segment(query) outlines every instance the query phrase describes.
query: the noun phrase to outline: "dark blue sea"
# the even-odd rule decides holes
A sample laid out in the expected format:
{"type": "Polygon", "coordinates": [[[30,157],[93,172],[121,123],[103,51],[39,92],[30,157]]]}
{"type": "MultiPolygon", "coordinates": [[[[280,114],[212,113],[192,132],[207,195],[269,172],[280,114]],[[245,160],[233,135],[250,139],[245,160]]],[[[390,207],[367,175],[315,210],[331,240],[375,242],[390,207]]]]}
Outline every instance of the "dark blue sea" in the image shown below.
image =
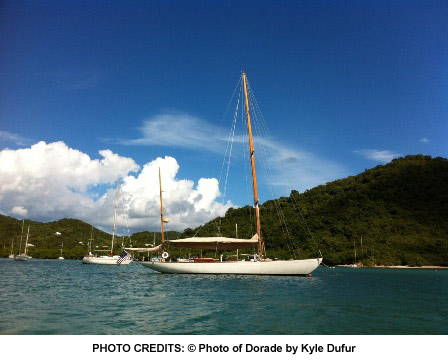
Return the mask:
{"type": "Polygon", "coordinates": [[[238,334],[448,334],[448,270],[377,269],[357,268],[318,268],[312,277],[217,276],[157,274],[135,262],[128,266],[83,265],[80,260],[34,260],[23,262],[0,259],[0,334],[211,334],[229,335],[238,334]]]}

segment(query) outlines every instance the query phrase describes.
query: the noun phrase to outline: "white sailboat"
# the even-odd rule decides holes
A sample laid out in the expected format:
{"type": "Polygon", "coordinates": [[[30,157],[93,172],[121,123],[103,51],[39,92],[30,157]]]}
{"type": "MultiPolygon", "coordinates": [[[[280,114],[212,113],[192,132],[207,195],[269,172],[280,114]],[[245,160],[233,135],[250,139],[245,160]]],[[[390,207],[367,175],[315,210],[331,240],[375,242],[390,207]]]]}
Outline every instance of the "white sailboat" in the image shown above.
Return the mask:
{"type": "Polygon", "coordinates": [[[160,261],[144,261],[140,263],[144,266],[161,273],[202,274],[229,274],[252,275],[307,275],[317,268],[322,261],[322,258],[295,260],[273,260],[266,258],[261,229],[258,192],[257,186],[254,149],[246,79],[246,75],[243,71],[242,78],[244,89],[245,105],[249,139],[249,153],[251,163],[257,233],[250,239],[239,239],[219,237],[211,237],[203,238],[197,237],[175,240],[164,241],[164,217],[162,197],[162,183],[159,169],[161,216],[162,230],[162,241],[158,248],[153,250],[162,253],[160,261]],[[169,260],[169,255],[165,250],[165,242],[168,242],[179,248],[197,248],[213,250],[231,250],[256,247],[258,250],[256,254],[249,256],[244,261],[224,261],[221,255],[221,259],[205,258],[194,259],[188,262],[183,261],[177,262],[169,260]]]}
{"type": "MultiPolygon", "coordinates": [[[[89,254],[85,256],[82,260],[84,264],[109,265],[117,265],[117,261],[121,258],[119,255],[113,255],[114,242],[116,234],[116,224],[117,214],[118,202],[120,187],[120,183],[118,182],[116,190],[116,195],[114,211],[114,221],[112,239],[111,243],[111,247],[109,255],[98,256],[92,253],[91,248],[89,250],[89,254]]],[[[130,264],[133,260],[132,258],[128,258],[119,264],[121,265],[126,265],[130,264]]],[[[96,251],[102,251],[101,249],[96,251]]]]}
{"type": "Polygon", "coordinates": [[[60,258],[59,256],[58,260],[64,260],[64,257],[62,256],[63,242],[62,242],[60,246],[61,247],[60,252],[60,258]]]}
{"type": "MultiPolygon", "coordinates": [[[[28,226],[27,234],[26,239],[25,247],[24,249],[24,253],[19,254],[14,257],[14,260],[21,261],[25,261],[33,258],[27,254],[27,248],[34,245],[28,243],[29,237],[29,232],[30,226],[28,226]]],[[[22,233],[23,231],[23,224],[22,226],[22,233]]]]}
{"type": "MultiPolygon", "coordinates": [[[[20,254],[22,242],[23,238],[24,224],[24,220],[22,220],[21,234],[20,239],[19,248],[19,252],[20,254]]],[[[12,252],[9,257],[10,258],[16,259],[15,258],[15,256],[12,252]],[[11,256],[12,254],[12,258],[11,256]]]]}
{"type": "MultiPolygon", "coordinates": [[[[354,263],[350,265],[350,267],[355,268],[359,267],[357,263],[357,254],[356,243],[354,239],[354,263]]],[[[361,244],[362,242],[362,236],[361,238],[361,244]]]]}
{"type": "Polygon", "coordinates": [[[11,249],[10,253],[8,257],[10,259],[14,259],[15,255],[14,257],[14,248],[13,250],[14,244],[14,237],[12,240],[11,249]]]}

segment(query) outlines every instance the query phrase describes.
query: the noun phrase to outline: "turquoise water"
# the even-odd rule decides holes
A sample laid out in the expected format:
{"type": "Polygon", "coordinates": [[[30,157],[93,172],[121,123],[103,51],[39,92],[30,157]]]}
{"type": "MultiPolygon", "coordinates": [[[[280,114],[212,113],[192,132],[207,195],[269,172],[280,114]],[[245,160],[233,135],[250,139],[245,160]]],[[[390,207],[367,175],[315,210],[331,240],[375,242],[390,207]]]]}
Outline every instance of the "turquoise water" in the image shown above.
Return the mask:
{"type": "Polygon", "coordinates": [[[34,260],[23,262],[0,259],[0,334],[448,334],[448,270],[347,269],[318,268],[311,278],[293,277],[166,275],[155,273],[137,263],[126,266],[106,266],[84,265],[80,261],[34,260]]]}

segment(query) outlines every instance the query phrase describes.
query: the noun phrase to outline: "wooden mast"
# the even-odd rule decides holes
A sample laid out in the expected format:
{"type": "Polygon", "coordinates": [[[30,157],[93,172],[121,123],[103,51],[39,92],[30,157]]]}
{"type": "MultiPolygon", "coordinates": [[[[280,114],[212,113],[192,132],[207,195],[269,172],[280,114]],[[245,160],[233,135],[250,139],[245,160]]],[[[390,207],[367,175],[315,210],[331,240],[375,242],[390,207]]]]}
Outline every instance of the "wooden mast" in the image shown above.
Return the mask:
{"type": "Polygon", "coordinates": [[[21,246],[23,238],[24,222],[24,218],[22,222],[22,227],[20,241],[19,250],[18,254],[20,254],[21,250],[21,246]]]}
{"type": "Polygon", "coordinates": [[[93,225],[91,225],[91,236],[89,240],[88,249],[88,255],[92,254],[91,253],[92,248],[93,234],[93,225]]]}
{"type": "Polygon", "coordinates": [[[10,256],[13,255],[14,255],[14,250],[13,252],[14,248],[14,236],[12,239],[11,249],[10,256]]]}
{"type": "Polygon", "coordinates": [[[243,72],[242,75],[244,90],[246,109],[246,115],[248,127],[249,142],[250,152],[250,156],[252,172],[253,185],[254,197],[254,205],[256,216],[256,225],[257,229],[258,241],[259,258],[261,261],[263,253],[263,240],[261,234],[261,228],[260,217],[259,204],[258,191],[256,177],[255,159],[254,152],[254,148],[252,134],[252,130],[250,118],[249,102],[248,97],[246,78],[245,72],[243,72]]]}
{"type": "Polygon", "coordinates": [[[29,238],[29,230],[30,226],[28,225],[27,235],[26,239],[25,248],[24,254],[27,255],[28,240],[29,238]]]}
{"type": "Polygon", "coordinates": [[[161,171],[159,166],[159,177],[160,197],[160,206],[161,226],[161,251],[163,254],[164,250],[164,241],[165,243],[164,234],[164,225],[165,221],[164,216],[163,202],[162,195],[162,190],[161,171]]]}

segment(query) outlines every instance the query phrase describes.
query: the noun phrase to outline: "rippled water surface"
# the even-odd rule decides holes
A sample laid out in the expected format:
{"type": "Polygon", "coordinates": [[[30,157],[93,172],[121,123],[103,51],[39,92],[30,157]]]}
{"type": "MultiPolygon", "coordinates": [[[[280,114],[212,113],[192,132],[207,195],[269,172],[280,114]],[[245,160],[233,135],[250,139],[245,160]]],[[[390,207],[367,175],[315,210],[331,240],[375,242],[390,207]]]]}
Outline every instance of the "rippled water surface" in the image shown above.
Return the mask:
{"type": "Polygon", "coordinates": [[[137,263],[126,266],[83,265],[81,261],[63,260],[34,260],[23,262],[0,259],[0,334],[448,334],[448,270],[347,269],[318,268],[311,278],[293,277],[174,275],[155,273],[137,263]]]}

